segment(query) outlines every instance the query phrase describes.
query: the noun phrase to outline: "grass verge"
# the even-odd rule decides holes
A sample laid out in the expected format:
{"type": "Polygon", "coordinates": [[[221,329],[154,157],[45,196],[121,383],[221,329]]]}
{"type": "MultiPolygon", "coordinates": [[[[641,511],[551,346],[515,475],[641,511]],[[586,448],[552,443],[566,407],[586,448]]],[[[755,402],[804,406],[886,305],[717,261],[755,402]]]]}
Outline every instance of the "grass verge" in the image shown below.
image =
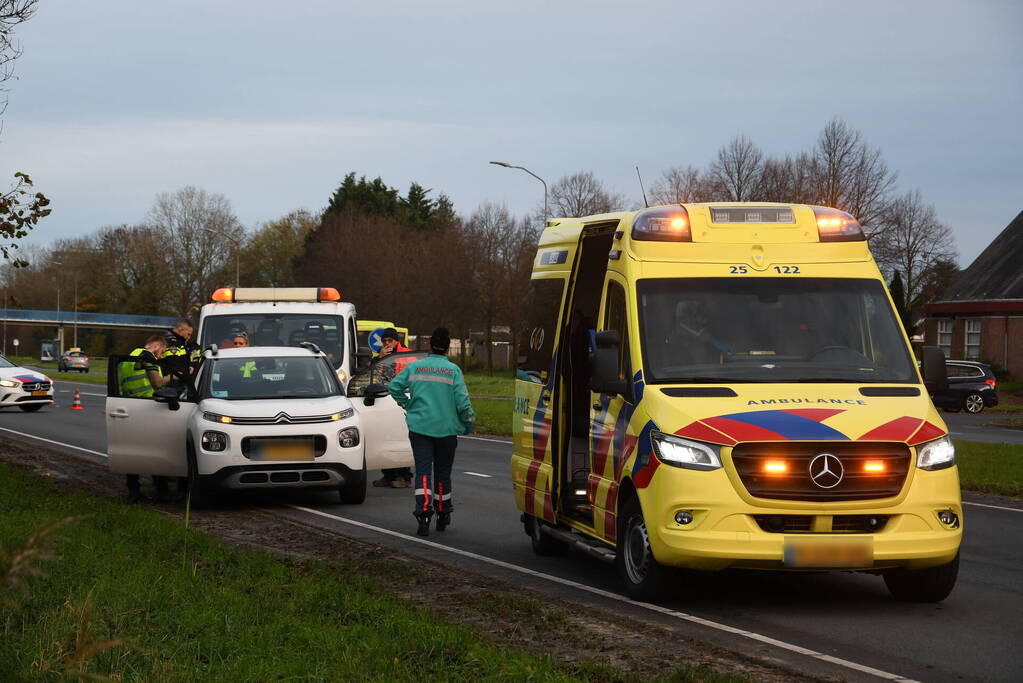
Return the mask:
{"type": "Polygon", "coordinates": [[[493,376],[488,375],[486,370],[473,369],[465,372],[464,375],[469,392],[471,396],[492,397],[515,397],[514,378],[510,371],[495,371],[493,376]]]}
{"type": "Polygon", "coordinates": [[[956,440],[957,461],[962,489],[1014,496],[1023,496],[1023,447],[1010,444],[998,444],[956,440]]]}
{"type": "Polygon", "coordinates": [[[621,680],[621,673],[590,662],[561,666],[550,658],[499,647],[469,628],[452,625],[380,589],[371,579],[373,567],[345,566],[342,570],[319,562],[287,563],[265,554],[226,547],[218,539],[151,512],[87,494],[59,490],[49,482],[31,478],[7,464],[0,464],[0,549],[0,578],[4,577],[20,549],[33,546],[32,531],[61,520],[75,519],[64,527],[45,560],[38,561],[24,591],[0,585],[0,680],[112,677],[117,680],[406,680],[422,678],[452,680],[621,680]]]}
{"type": "Polygon", "coordinates": [[[512,416],[513,402],[508,400],[477,399],[473,398],[472,402],[476,415],[475,431],[481,434],[488,434],[500,436],[512,436],[512,416]]]}
{"type": "Polygon", "coordinates": [[[51,379],[83,382],[97,384],[106,384],[107,359],[95,359],[90,361],[90,372],[86,373],[74,372],[57,372],[57,363],[53,361],[41,361],[33,357],[13,356],[6,356],[10,361],[24,367],[37,368],[41,370],[51,379]]]}

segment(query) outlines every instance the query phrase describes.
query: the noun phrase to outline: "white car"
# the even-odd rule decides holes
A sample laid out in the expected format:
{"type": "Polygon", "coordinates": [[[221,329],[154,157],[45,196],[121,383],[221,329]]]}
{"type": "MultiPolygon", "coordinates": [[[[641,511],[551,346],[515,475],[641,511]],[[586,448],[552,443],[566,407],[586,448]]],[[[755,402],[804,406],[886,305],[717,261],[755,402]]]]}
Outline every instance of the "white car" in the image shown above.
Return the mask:
{"type": "MultiPolygon", "coordinates": [[[[111,472],[188,477],[194,501],[218,489],[261,489],[277,487],[333,488],[339,490],[342,502],[362,503],[366,496],[367,470],[410,466],[413,461],[403,411],[386,392],[385,381],[393,377],[393,359],[362,371],[352,398],[348,398],[327,356],[311,343],[298,347],[246,347],[206,351],[190,386],[182,391],[168,387],[157,391],[153,399],[120,397],[115,358],[111,358],[106,407],[109,466],[111,472]]],[[[406,363],[425,354],[402,354],[406,363]]]]}
{"type": "Polygon", "coordinates": [[[0,408],[9,407],[18,407],[25,412],[33,412],[53,402],[53,388],[52,381],[42,373],[19,366],[0,355],[0,408]]]}

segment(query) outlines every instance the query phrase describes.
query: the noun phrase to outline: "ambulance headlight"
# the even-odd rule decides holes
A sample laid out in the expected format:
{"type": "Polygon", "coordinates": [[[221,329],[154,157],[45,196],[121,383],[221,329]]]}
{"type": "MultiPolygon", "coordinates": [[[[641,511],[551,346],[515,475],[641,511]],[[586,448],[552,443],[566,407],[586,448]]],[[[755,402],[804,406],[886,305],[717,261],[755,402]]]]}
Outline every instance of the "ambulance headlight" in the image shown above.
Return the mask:
{"type": "Polygon", "coordinates": [[[662,463],[682,468],[697,470],[711,470],[721,468],[721,463],[719,455],[719,447],[709,444],[689,440],[655,431],[651,433],[651,440],[657,457],[662,463]]]}
{"type": "Polygon", "coordinates": [[[338,443],[343,448],[352,448],[358,446],[360,442],[359,430],[355,427],[349,427],[338,432],[338,443]]]}
{"type": "Polygon", "coordinates": [[[924,470],[938,470],[950,467],[955,464],[955,448],[949,436],[943,437],[917,446],[917,467],[924,470]]]}

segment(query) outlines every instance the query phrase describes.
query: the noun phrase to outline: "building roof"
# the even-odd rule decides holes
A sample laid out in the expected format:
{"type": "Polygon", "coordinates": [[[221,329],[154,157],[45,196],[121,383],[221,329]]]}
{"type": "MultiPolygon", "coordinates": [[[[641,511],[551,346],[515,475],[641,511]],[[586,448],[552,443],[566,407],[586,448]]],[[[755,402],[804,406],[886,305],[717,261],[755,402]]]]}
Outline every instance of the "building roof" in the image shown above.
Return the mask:
{"type": "Polygon", "coordinates": [[[995,300],[1023,300],[1023,212],[1019,213],[974,261],[970,266],[963,271],[941,298],[940,302],[995,300]]]}

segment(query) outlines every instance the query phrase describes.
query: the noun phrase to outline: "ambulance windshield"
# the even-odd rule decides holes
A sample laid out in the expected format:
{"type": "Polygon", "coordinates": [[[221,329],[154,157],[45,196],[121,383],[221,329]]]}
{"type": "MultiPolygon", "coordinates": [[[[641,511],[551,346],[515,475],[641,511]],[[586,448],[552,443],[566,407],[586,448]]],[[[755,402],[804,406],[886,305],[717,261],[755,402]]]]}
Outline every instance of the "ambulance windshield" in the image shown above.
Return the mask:
{"type": "Polygon", "coordinates": [[[648,383],[837,382],[867,383],[872,382],[912,383],[919,380],[898,323],[879,280],[863,279],[797,278],[757,278],[644,279],[638,282],[638,302],[643,344],[645,377],[648,383]]]}
{"type": "Polygon", "coordinates": [[[339,367],[343,360],[344,340],[344,323],[340,316],[332,315],[295,313],[236,313],[234,314],[212,315],[203,319],[200,346],[203,350],[213,343],[222,348],[234,346],[231,339],[244,332],[250,346],[295,346],[304,341],[313,342],[326,354],[335,368],[339,367]]]}

